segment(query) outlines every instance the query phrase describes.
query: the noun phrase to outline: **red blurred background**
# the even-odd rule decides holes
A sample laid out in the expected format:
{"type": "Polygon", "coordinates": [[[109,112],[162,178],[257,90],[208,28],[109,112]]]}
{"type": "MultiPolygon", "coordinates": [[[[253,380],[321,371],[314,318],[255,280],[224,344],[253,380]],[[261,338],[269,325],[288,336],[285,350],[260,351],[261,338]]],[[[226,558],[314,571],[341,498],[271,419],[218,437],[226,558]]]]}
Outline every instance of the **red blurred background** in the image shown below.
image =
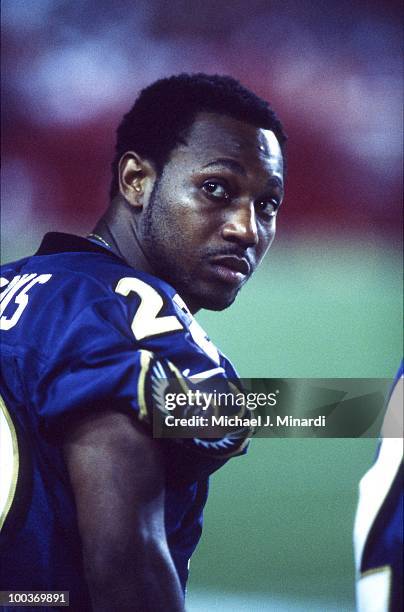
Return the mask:
{"type": "Polygon", "coordinates": [[[172,0],[136,1],[99,1],[39,0],[27,2],[3,1],[2,6],[2,202],[3,253],[6,259],[28,252],[46,229],[55,228],[86,232],[107,204],[115,128],[141,88],[160,77],[175,73],[200,71],[231,74],[271,102],[285,124],[289,137],[289,173],[286,204],[281,215],[281,230],[291,235],[349,237],[370,243],[379,238],[400,249],[401,231],[401,65],[400,2],[271,2],[259,0],[225,2],[172,0]]]}

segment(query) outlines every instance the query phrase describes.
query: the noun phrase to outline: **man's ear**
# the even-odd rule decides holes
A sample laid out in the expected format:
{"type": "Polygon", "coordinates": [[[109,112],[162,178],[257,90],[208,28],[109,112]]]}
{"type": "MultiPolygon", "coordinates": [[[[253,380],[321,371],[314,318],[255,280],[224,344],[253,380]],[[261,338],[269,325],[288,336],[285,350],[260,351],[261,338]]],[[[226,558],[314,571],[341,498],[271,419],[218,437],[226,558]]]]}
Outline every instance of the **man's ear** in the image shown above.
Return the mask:
{"type": "Polygon", "coordinates": [[[121,194],[129,204],[135,207],[142,208],[146,202],[145,199],[151,192],[152,186],[156,177],[156,173],[151,163],[147,160],[143,159],[134,152],[130,150],[122,156],[119,162],[119,188],[121,194]]]}

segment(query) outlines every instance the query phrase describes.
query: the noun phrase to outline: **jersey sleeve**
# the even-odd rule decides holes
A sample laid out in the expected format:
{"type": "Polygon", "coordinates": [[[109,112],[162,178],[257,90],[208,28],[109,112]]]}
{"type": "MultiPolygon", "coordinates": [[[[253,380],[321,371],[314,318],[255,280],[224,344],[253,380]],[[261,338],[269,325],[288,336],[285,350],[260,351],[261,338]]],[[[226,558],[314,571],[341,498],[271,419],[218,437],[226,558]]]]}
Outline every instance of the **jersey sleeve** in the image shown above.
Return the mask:
{"type": "Polygon", "coordinates": [[[94,411],[109,410],[130,412],[138,418],[140,409],[138,391],[142,370],[142,350],[131,336],[131,329],[119,302],[110,298],[105,298],[94,302],[83,309],[62,331],[60,339],[56,342],[51,355],[41,369],[33,400],[42,428],[49,432],[62,431],[68,421],[94,411]]]}

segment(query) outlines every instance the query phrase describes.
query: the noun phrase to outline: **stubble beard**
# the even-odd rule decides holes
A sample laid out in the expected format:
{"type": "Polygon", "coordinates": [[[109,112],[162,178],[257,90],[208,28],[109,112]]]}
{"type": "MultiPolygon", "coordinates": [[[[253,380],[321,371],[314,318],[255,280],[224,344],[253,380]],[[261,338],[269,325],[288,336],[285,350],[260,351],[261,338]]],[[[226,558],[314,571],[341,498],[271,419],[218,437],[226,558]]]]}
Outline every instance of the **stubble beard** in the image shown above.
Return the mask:
{"type": "Polygon", "coordinates": [[[164,222],[169,214],[169,204],[161,197],[159,179],[157,179],[153,187],[149,203],[143,214],[142,223],[142,242],[145,254],[156,276],[166,282],[173,287],[190,307],[196,305],[197,309],[202,308],[210,310],[219,311],[226,309],[233,303],[238,293],[238,289],[233,295],[225,297],[225,292],[220,288],[196,291],[198,284],[198,270],[192,271],[186,271],[184,263],[184,254],[178,246],[178,241],[182,231],[181,227],[175,227],[164,222]]]}
{"type": "Polygon", "coordinates": [[[159,179],[157,179],[153,188],[150,198],[149,204],[144,212],[141,229],[142,233],[142,242],[145,254],[156,276],[162,279],[176,289],[180,295],[189,293],[192,288],[192,275],[184,270],[178,262],[181,258],[181,254],[177,246],[181,228],[176,228],[168,225],[165,221],[169,214],[169,206],[161,197],[159,187],[159,179]]]}

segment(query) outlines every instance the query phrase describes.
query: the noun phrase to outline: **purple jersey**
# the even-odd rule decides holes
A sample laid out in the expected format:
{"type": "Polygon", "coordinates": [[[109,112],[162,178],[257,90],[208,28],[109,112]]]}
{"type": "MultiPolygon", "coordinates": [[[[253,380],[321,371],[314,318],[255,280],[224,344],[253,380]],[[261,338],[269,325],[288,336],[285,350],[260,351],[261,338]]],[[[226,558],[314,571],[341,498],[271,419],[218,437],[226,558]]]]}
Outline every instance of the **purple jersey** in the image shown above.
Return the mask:
{"type": "MultiPolygon", "coordinates": [[[[1,363],[2,369],[0,423],[4,432],[4,456],[7,468],[3,475],[4,494],[1,501],[0,542],[1,566],[0,590],[70,590],[70,603],[76,609],[88,607],[89,597],[84,579],[73,495],[61,451],[61,435],[70,420],[92,411],[111,409],[128,412],[137,420],[142,409],[141,383],[145,354],[152,354],[171,363],[185,376],[209,376],[213,371],[216,377],[236,379],[236,374],[231,364],[210,341],[173,288],[156,277],[136,271],[107,249],[88,240],[64,234],[48,234],[35,256],[6,265],[2,270],[0,291],[1,363]]],[[[201,534],[202,512],[207,496],[209,475],[225,463],[225,457],[206,457],[185,447],[164,441],[167,465],[165,514],[166,532],[170,551],[184,589],[188,574],[188,563],[201,534]]]]}

